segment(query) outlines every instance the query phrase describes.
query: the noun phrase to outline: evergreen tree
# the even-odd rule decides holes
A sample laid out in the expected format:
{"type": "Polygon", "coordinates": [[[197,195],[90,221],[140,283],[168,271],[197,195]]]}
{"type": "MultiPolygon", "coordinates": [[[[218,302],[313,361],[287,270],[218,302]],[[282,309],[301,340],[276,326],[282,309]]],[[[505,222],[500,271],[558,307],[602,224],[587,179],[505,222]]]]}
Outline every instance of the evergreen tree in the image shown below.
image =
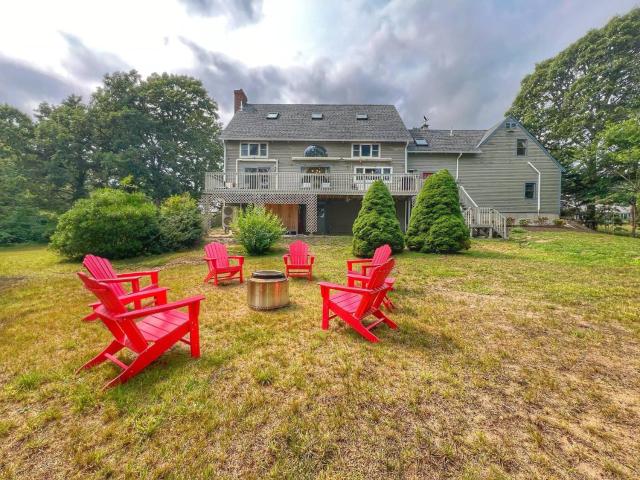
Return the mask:
{"type": "Polygon", "coordinates": [[[464,223],[459,202],[458,189],[454,179],[447,170],[440,170],[426,180],[416,199],[416,203],[412,211],[409,225],[406,236],[407,245],[409,249],[425,253],[430,252],[447,253],[468,249],[470,245],[468,229],[464,223]]]}
{"type": "Polygon", "coordinates": [[[399,221],[396,214],[395,203],[386,185],[380,180],[376,180],[369,188],[364,197],[360,211],[353,225],[353,254],[360,257],[371,257],[376,248],[385,244],[389,244],[393,252],[398,253],[404,250],[404,240],[399,221]]]}

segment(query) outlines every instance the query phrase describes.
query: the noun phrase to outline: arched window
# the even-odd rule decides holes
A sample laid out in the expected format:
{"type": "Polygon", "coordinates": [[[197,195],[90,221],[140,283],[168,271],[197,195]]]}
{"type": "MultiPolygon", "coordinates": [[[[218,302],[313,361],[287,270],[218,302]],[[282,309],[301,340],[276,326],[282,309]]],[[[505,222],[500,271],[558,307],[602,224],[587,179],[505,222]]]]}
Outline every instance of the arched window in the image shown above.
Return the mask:
{"type": "Polygon", "coordinates": [[[319,145],[309,145],[304,151],[304,156],[307,157],[326,157],[328,156],[327,152],[325,148],[319,145]]]}

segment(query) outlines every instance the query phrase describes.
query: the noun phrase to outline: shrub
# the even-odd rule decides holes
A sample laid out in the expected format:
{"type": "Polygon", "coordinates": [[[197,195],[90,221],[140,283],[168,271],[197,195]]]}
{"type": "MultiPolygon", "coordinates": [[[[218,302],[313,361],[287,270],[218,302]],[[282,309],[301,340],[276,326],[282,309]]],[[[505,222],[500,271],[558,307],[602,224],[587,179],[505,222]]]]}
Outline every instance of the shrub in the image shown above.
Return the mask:
{"type": "Polygon", "coordinates": [[[561,227],[565,225],[565,221],[563,219],[557,218],[553,220],[553,224],[558,227],[561,227]]]}
{"type": "Polygon", "coordinates": [[[162,247],[166,250],[171,251],[191,247],[201,239],[203,231],[203,220],[196,201],[187,193],[183,195],[175,195],[168,198],[163,202],[160,208],[160,236],[162,247]]]}
{"type": "Polygon", "coordinates": [[[8,244],[28,242],[47,242],[55,229],[57,217],[54,213],[43,211],[31,206],[17,206],[10,208],[0,208],[0,244],[8,244]]]}
{"type": "Polygon", "coordinates": [[[285,229],[279,217],[262,206],[255,206],[251,205],[243,211],[240,211],[232,225],[232,231],[238,242],[243,245],[248,254],[255,255],[259,255],[264,253],[281,238],[285,231],[285,229]]]}
{"type": "Polygon", "coordinates": [[[103,189],[92,192],[89,198],[76,201],[70,210],[61,215],[55,232],[51,238],[51,246],[62,254],[70,258],[78,258],[90,253],[111,258],[124,258],[160,251],[158,216],[157,207],[142,193],[129,193],[119,190],[103,189]]]}
{"type": "Polygon", "coordinates": [[[453,215],[447,215],[439,218],[434,222],[427,236],[423,250],[436,253],[449,253],[456,252],[462,249],[468,249],[470,246],[469,231],[461,217],[453,215]]]}
{"type": "Polygon", "coordinates": [[[385,244],[389,244],[393,252],[398,253],[404,250],[404,240],[399,221],[396,214],[395,203],[386,185],[380,180],[376,180],[369,187],[363,199],[361,208],[353,225],[353,239],[352,246],[354,255],[361,257],[368,257],[372,256],[376,248],[385,244]]]}
{"type": "Polygon", "coordinates": [[[511,227],[515,225],[515,218],[513,217],[507,217],[506,219],[506,223],[508,227],[511,227]]]}
{"type": "Polygon", "coordinates": [[[518,221],[518,224],[523,227],[528,226],[530,224],[530,220],[525,218],[523,218],[518,221]]]}
{"type": "Polygon", "coordinates": [[[546,225],[548,222],[548,217],[540,216],[539,216],[535,219],[535,223],[540,226],[546,225]]]}
{"type": "Polygon", "coordinates": [[[453,178],[447,170],[440,170],[426,180],[416,199],[416,203],[412,211],[406,236],[407,246],[412,250],[424,252],[456,252],[470,247],[469,232],[465,224],[460,207],[458,192],[458,188],[453,178]],[[438,222],[435,231],[431,234],[432,229],[438,222]]]}

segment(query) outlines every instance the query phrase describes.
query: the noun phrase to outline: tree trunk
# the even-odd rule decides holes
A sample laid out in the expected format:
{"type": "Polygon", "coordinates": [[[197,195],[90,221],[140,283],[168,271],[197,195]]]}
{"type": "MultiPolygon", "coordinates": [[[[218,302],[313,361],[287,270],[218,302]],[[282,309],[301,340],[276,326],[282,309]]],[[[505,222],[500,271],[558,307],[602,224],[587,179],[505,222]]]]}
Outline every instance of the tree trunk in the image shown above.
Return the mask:
{"type": "Polygon", "coordinates": [[[631,203],[631,233],[632,237],[636,238],[637,220],[637,199],[633,199],[631,203]]]}

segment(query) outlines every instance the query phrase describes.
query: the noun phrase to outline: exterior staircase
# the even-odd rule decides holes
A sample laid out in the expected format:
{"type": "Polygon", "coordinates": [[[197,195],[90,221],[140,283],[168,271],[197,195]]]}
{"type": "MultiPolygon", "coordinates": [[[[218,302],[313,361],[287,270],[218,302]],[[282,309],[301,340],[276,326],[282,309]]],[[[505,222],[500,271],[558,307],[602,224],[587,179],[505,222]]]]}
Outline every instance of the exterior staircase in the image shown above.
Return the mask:
{"type": "Polygon", "coordinates": [[[506,239],[508,238],[508,229],[506,217],[497,210],[489,207],[479,207],[478,205],[468,193],[462,185],[459,185],[459,193],[461,205],[465,222],[469,229],[472,237],[482,235],[492,238],[496,236],[506,239]]]}

